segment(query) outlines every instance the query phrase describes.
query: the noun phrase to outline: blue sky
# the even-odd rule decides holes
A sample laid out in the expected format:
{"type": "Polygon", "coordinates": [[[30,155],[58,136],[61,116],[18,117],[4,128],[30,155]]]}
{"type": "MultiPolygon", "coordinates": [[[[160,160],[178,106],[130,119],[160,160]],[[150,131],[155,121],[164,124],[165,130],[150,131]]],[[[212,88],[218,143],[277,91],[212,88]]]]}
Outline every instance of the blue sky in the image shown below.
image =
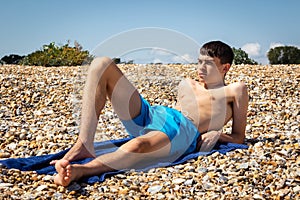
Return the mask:
{"type": "Polygon", "coordinates": [[[184,57],[188,60],[196,57],[194,48],[210,40],[221,40],[236,48],[241,48],[247,52],[250,57],[263,64],[267,64],[266,52],[272,47],[280,45],[291,45],[300,47],[300,38],[299,17],[300,0],[216,0],[212,1],[204,0],[143,0],[35,0],[1,0],[0,23],[1,27],[0,36],[0,57],[11,54],[25,55],[39,49],[45,44],[52,42],[64,45],[69,39],[72,45],[76,39],[85,49],[97,54],[97,49],[101,49],[101,55],[114,56],[111,50],[117,50],[122,47],[127,49],[119,53],[120,58],[138,60],[142,62],[159,61],[166,52],[173,55],[173,62],[175,56],[184,57]],[[147,53],[141,53],[143,44],[142,40],[153,41],[153,45],[143,47],[149,47],[147,53]],[[150,38],[152,33],[147,36],[140,35],[142,30],[152,31],[156,29],[155,38],[150,38]],[[185,41],[190,42],[186,47],[181,43],[185,41]],[[142,42],[134,46],[129,46],[137,41],[142,42]],[[131,35],[127,37],[121,37],[127,34],[131,35]],[[159,49],[155,53],[153,49],[159,49]],[[186,52],[180,50],[185,48],[186,52]]]}

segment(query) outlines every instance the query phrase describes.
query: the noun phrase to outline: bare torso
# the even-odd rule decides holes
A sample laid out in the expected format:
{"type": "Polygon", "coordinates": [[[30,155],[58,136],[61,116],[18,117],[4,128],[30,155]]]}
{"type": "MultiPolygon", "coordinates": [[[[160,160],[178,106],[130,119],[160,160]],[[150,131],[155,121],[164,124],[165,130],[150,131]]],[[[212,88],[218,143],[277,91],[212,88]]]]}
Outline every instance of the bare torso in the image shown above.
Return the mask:
{"type": "Polygon", "coordinates": [[[183,113],[186,117],[190,118],[193,122],[198,128],[198,130],[202,133],[213,130],[220,130],[232,117],[233,112],[232,109],[232,104],[234,97],[232,97],[229,86],[225,86],[215,89],[206,89],[196,81],[189,79],[185,79],[179,84],[178,91],[178,103],[176,108],[183,113]]]}

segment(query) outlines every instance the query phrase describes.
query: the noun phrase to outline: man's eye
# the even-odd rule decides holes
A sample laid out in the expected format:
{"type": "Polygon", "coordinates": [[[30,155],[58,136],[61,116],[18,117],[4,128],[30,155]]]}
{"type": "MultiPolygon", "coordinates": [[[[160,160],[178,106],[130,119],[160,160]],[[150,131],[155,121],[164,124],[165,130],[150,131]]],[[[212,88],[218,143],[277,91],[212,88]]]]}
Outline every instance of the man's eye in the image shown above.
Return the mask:
{"type": "Polygon", "coordinates": [[[198,64],[202,64],[204,62],[202,60],[198,60],[198,64]]]}

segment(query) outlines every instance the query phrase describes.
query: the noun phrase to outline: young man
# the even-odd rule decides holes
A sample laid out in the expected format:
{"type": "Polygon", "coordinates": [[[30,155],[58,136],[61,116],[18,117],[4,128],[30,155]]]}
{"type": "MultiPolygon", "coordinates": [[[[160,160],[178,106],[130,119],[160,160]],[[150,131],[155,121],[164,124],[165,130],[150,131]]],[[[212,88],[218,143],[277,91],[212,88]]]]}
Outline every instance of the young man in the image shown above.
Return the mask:
{"type": "Polygon", "coordinates": [[[55,184],[66,186],[72,181],[77,180],[85,176],[97,175],[109,171],[133,168],[145,162],[163,158],[173,161],[181,155],[197,151],[211,150],[217,140],[224,142],[243,143],[245,136],[246,118],[248,103],[248,97],[246,85],[240,82],[228,85],[224,85],[224,78],[233,61],[233,53],[231,48],[225,43],[218,41],[213,41],[203,45],[200,51],[198,69],[199,81],[188,79],[183,80],[178,86],[178,103],[175,109],[162,106],[150,106],[148,102],[142,98],[135,87],[130,83],[112,60],[108,58],[97,58],[91,63],[84,92],[80,132],[78,140],[68,153],[60,160],[51,162],[55,167],[58,173],[54,178],[55,184]],[[95,132],[99,117],[107,98],[111,101],[115,111],[129,133],[133,138],[114,152],[102,155],[85,164],[69,164],[72,161],[95,156],[93,144],[95,132]],[[221,133],[220,129],[232,118],[232,134],[221,133]]]}

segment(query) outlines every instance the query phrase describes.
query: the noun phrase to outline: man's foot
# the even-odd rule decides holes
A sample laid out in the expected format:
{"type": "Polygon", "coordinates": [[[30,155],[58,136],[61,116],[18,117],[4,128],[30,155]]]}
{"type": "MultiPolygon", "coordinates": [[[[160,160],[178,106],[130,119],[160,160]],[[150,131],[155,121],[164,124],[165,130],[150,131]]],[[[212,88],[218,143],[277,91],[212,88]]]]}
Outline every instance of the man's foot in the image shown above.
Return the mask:
{"type": "MultiPolygon", "coordinates": [[[[78,140],[75,144],[66,154],[63,158],[65,160],[69,161],[69,162],[78,160],[86,158],[95,158],[95,156],[94,147],[88,149],[82,142],[78,140]]],[[[54,160],[49,163],[52,165],[56,164],[58,161],[59,160],[54,160]]]]}
{"type": "Polygon", "coordinates": [[[77,180],[80,178],[80,171],[75,165],[71,165],[69,161],[67,160],[62,159],[62,160],[57,161],[55,165],[56,170],[58,173],[54,178],[54,183],[58,185],[67,186],[72,182],[72,181],[77,180]]]}

